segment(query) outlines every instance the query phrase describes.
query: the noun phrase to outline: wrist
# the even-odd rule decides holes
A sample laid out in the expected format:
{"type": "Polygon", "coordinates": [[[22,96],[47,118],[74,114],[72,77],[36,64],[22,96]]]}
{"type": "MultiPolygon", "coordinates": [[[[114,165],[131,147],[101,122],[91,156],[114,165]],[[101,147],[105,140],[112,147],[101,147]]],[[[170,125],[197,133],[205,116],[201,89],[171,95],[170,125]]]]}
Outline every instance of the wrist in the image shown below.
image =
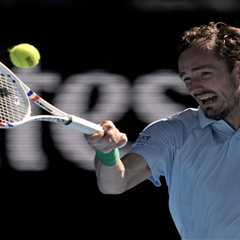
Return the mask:
{"type": "Polygon", "coordinates": [[[120,155],[119,150],[120,149],[116,148],[111,151],[112,152],[106,153],[102,152],[97,150],[96,153],[96,159],[97,159],[103,164],[107,166],[114,166],[119,159],[120,159],[120,155]]]}

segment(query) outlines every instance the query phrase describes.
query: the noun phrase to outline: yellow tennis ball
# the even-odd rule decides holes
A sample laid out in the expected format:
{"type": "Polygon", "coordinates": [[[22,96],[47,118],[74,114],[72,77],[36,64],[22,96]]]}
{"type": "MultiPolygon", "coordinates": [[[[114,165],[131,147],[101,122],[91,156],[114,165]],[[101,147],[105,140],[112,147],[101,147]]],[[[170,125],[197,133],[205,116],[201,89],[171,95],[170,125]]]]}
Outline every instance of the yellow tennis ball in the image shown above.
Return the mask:
{"type": "Polygon", "coordinates": [[[30,68],[34,67],[39,63],[40,59],[40,54],[37,48],[30,44],[26,43],[21,43],[9,49],[9,53],[10,59],[14,66],[21,68],[30,68]]]}

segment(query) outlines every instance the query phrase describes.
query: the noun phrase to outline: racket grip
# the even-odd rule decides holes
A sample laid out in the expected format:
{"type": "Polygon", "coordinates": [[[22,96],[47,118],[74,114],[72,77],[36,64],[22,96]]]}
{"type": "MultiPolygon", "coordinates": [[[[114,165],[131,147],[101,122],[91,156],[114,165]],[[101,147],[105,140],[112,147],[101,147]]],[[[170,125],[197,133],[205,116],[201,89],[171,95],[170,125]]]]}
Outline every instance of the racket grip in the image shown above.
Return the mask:
{"type": "Polygon", "coordinates": [[[72,115],[70,115],[70,117],[69,121],[66,125],[70,127],[77,128],[83,133],[89,135],[95,133],[97,131],[103,131],[102,127],[99,125],[85,119],[72,115]]]}

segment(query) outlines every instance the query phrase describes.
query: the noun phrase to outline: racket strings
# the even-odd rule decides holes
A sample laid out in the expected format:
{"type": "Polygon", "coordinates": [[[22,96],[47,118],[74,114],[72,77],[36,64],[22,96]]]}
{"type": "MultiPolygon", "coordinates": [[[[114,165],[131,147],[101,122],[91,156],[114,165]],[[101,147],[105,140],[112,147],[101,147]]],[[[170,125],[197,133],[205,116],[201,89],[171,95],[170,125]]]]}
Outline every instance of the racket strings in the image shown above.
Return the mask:
{"type": "Polygon", "coordinates": [[[0,73],[0,122],[16,122],[21,120],[25,117],[28,112],[29,107],[25,99],[26,99],[25,95],[19,88],[15,80],[11,78],[11,76],[0,73]]]}

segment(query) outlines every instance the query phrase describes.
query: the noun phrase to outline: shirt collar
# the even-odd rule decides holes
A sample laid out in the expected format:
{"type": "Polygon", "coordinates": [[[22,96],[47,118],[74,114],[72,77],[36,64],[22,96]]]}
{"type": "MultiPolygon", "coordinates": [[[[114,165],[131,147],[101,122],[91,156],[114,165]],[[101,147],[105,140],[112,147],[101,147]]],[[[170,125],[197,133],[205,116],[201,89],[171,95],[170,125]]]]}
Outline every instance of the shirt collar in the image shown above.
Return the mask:
{"type": "Polygon", "coordinates": [[[204,128],[210,125],[214,128],[219,130],[224,133],[230,135],[234,134],[236,132],[228,123],[223,120],[217,120],[211,119],[206,117],[203,111],[199,107],[199,112],[198,112],[200,127],[203,128],[204,128]]]}
{"type": "Polygon", "coordinates": [[[199,112],[198,117],[199,115],[199,121],[201,128],[205,128],[207,126],[216,122],[217,122],[217,121],[213,119],[207,118],[201,108],[199,108],[199,112]]]}

